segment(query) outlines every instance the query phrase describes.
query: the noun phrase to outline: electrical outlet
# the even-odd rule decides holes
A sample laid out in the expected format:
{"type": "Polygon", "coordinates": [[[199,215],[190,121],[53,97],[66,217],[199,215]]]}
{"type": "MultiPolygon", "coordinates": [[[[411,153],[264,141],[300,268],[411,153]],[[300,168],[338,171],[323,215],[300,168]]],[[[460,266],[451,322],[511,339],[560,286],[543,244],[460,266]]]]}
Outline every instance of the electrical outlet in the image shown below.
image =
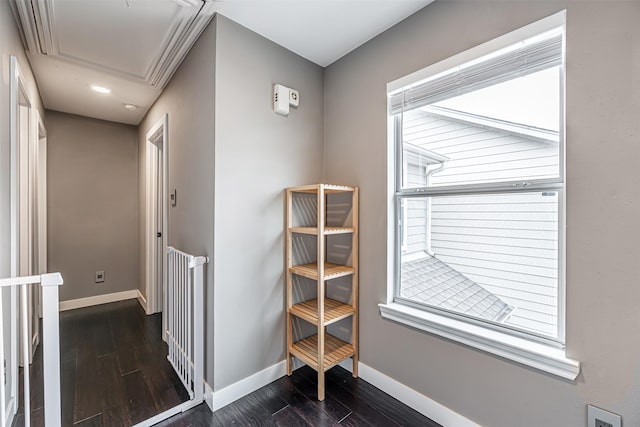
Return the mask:
{"type": "Polygon", "coordinates": [[[591,405],[587,405],[587,427],[621,427],[622,425],[621,417],[619,415],[612,413],[591,405]]]}
{"type": "Polygon", "coordinates": [[[104,271],[96,271],[95,276],[95,283],[103,283],[105,280],[105,275],[104,271]]]}

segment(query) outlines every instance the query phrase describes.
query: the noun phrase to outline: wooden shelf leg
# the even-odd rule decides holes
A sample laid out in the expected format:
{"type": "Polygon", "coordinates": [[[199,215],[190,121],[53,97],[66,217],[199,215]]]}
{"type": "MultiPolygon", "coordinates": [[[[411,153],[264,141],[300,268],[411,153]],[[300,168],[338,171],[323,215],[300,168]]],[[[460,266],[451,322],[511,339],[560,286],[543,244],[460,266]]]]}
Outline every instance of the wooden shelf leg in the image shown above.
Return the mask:
{"type": "Polygon", "coordinates": [[[319,370],[318,373],[318,400],[320,401],[324,401],[325,399],[325,374],[324,370],[319,370]]]}
{"type": "Polygon", "coordinates": [[[359,374],[358,368],[359,356],[359,347],[357,342],[358,336],[357,332],[358,328],[357,313],[353,315],[352,328],[354,332],[352,335],[354,341],[352,342],[355,351],[352,357],[352,374],[353,378],[358,378],[359,374]]]}
{"type": "Polygon", "coordinates": [[[352,344],[355,351],[352,360],[352,376],[357,379],[358,375],[359,347],[359,317],[358,313],[359,301],[359,217],[359,189],[355,188],[352,197],[352,214],[353,220],[352,225],[354,232],[352,235],[352,265],[354,269],[354,273],[352,276],[352,302],[354,313],[352,320],[352,344]]]}
{"type": "Polygon", "coordinates": [[[291,315],[287,312],[287,352],[286,356],[287,370],[287,376],[291,376],[293,371],[293,357],[289,350],[292,344],[292,320],[291,315]]]}
{"type": "Polygon", "coordinates": [[[287,307],[286,311],[287,327],[287,343],[286,345],[287,375],[291,377],[293,369],[293,357],[290,351],[293,341],[292,318],[290,312],[293,300],[293,293],[292,289],[293,285],[293,279],[292,275],[289,271],[293,264],[292,235],[290,229],[293,223],[293,215],[292,210],[293,206],[292,199],[292,190],[286,190],[286,225],[287,229],[286,234],[286,260],[287,264],[286,283],[286,301],[287,307]]]}
{"type": "Polygon", "coordinates": [[[318,358],[318,400],[322,402],[325,398],[325,362],[324,358],[325,352],[325,335],[326,331],[324,326],[325,312],[325,295],[324,266],[326,258],[325,236],[322,234],[325,227],[325,216],[326,196],[324,190],[324,185],[321,184],[318,189],[317,206],[317,223],[318,227],[317,246],[318,278],[317,282],[318,320],[317,328],[318,338],[318,346],[317,350],[318,358]]]}

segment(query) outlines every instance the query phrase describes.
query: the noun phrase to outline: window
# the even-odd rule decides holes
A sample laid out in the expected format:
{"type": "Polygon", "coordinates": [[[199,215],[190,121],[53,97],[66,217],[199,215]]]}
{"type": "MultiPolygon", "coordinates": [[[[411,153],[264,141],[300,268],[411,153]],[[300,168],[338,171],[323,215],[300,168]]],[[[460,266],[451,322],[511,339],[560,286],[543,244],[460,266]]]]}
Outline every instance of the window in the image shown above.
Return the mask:
{"type": "Polygon", "coordinates": [[[497,331],[499,335],[539,344],[544,348],[563,350],[564,344],[564,89],[564,13],[561,13],[388,84],[390,143],[395,154],[389,169],[393,178],[392,222],[394,243],[391,247],[393,294],[391,304],[380,308],[384,315],[389,307],[406,307],[412,313],[453,321],[458,325],[470,325],[477,330],[497,331]]]}

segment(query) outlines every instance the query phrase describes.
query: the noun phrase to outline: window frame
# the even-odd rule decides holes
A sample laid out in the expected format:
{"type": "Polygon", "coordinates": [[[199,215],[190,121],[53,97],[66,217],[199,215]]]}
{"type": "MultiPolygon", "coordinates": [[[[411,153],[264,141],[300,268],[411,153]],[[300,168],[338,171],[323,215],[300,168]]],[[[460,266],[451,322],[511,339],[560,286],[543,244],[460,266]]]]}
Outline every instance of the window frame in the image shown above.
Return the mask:
{"type": "Polygon", "coordinates": [[[562,11],[389,83],[387,87],[387,94],[396,93],[403,88],[420,81],[529,38],[557,28],[562,28],[562,62],[560,66],[560,86],[559,177],[533,180],[516,180],[494,183],[453,185],[428,188],[402,188],[403,169],[402,142],[402,115],[388,113],[388,128],[387,221],[387,302],[380,305],[381,316],[470,345],[569,379],[574,379],[579,372],[579,363],[565,357],[566,329],[566,212],[565,147],[565,75],[566,11],[562,11]],[[425,304],[405,300],[399,296],[400,282],[400,260],[401,256],[400,237],[403,232],[399,216],[401,200],[409,198],[436,197],[459,195],[524,192],[558,191],[558,321],[556,338],[528,332],[503,325],[496,325],[458,313],[425,304]],[[553,362],[548,361],[551,354],[553,362]]]}

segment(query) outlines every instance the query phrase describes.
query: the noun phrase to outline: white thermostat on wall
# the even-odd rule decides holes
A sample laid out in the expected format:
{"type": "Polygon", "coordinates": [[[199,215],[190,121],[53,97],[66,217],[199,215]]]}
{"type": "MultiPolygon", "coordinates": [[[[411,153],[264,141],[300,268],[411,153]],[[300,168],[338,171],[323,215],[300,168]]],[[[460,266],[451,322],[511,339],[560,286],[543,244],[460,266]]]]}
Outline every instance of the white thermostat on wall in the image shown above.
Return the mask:
{"type": "Polygon", "coordinates": [[[284,86],[280,84],[274,84],[273,98],[274,112],[278,114],[284,115],[288,115],[290,110],[290,105],[297,107],[299,104],[299,94],[297,90],[291,89],[284,86]]]}

